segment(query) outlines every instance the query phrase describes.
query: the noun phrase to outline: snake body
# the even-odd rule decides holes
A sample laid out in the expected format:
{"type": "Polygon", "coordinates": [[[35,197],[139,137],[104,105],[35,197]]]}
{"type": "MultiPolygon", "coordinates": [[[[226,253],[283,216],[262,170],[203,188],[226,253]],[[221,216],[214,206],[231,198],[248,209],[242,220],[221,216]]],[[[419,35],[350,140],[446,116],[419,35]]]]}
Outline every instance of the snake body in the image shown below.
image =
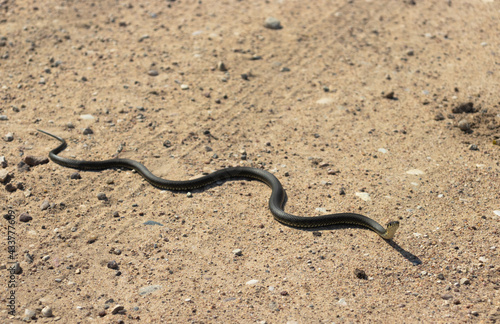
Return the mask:
{"type": "Polygon", "coordinates": [[[66,141],[62,138],[42,130],[37,130],[60,141],[61,145],[49,152],[49,158],[54,162],[62,166],[82,170],[100,170],[114,168],[124,168],[134,170],[152,185],[159,188],[175,191],[182,191],[205,187],[215,182],[235,178],[246,178],[255,179],[265,184],[270,187],[272,191],[269,201],[269,207],[272,214],[277,221],[291,227],[308,228],[321,227],[340,224],[357,225],[370,229],[386,240],[392,239],[399,226],[399,221],[392,221],[387,224],[387,229],[383,227],[375,221],[363,215],[352,213],[340,213],[311,217],[302,217],[286,213],[283,208],[286,197],[285,191],[279,180],[272,174],[264,170],[250,167],[231,167],[222,169],[201,177],[192,180],[178,181],[167,180],[156,176],[152,173],[142,164],[134,160],[117,158],[100,161],[93,161],[77,160],[65,158],[57,155],[67,147],[66,141]]]}

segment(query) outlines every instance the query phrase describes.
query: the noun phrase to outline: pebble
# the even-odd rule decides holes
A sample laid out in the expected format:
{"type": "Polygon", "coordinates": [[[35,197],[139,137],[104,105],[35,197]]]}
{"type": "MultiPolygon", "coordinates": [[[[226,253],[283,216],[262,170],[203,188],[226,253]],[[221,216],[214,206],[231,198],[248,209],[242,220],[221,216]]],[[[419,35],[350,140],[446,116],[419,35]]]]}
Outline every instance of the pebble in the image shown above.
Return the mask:
{"type": "Polygon", "coordinates": [[[79,172],[75,172],[71,174],[70,177],[71,179],[78,180],[82,178],[79,172]]]}
{"type": "Polygon", "coordinates": [[[453,298],[453,295],[449,294],[445,294],[440,297],[445,300],[449,300],[453,298]]]}
{"type": "Polygon", "coordinates": [[[46,306],[42,309],[41,313],[43,317],[52,317],[53,315],[53,313],[51,307],[47,306],[46,306]]]}
{"type": "Polygon", "coordinates": [[[281,24],[279,20],[273,17],[269,17],[265,20],[264,24],[264,28],[265,27],[269,29],[277,30],[282,28],[281,24]]]}
{"type": "Polygon", "coordinates": [[[0,170],[0,183],[7,183],[10,178],[10,172],[8,170],[4,169],[0,170]]]}
{"type": "Polygon", "coordinates": [[[5,120],[3,121],[8,120],[8,117],[5,115],[0,115],[0,120],[5,120]]]}
{"type": "Polygon", "coordinates": [[[250,279],[247,283],[246,281],[246,285],[254,285],[258,283],[259,281],[260,280],[253,279],[251,281],[250,279]]]}
{"type": "Polygon", "coordinates": [[[0,156],[0,165],[2,168],[6,168],[8,164],[7,165],[7,160],[6,162],[5,156],[0,156]]]}
{"type": "Polygon", "coordinates": [[[149,70],[148,73],[149,76],[158,76],[159,74],[160,73],[156,70],[149,70]]]}
{"type": "Polygon", "coordinates": [[[355,195],[360,198],[364,201],[370,201],[371,199],[370,195],[368,194],[370,193],[364,192],[356,192],[355,195]]]}
{"type": "Polygon", "coordinates": [[[160,285],[152,285],[148,286],[142,287],[138,290],[139,295],[143,296],[148,295],[152,293],[161,289],[163,287],[160,285]]]}
{"type": "Polygon", "coordinates": [[[325,98],[322,98],[316,101],[317,104],[320,104],[325,105],[330,104],[335,102],[334,98],[327,97],[323,97],[325,98]]]}
{"type": "Polygon", "coordinates": [[[143,224],[146,225],[151,225],[164,226],[164,225],[158,222],[149,220],[149,221],[144,222],[143,224]]]}
{"type": "Polygon", "coordinates": [[[83,130],[83,135],[89,135],[94,133],[92,129],[88,127],[83,130]]]}
{"type": "Polygon", "coordinates": [[[477,145],[476,144],[472,144],[469,146],[469,150],[478,151],[479,149],[477,145]]]}
{"type": "Polygon", "coordinates": [[[28,222],[32,220],[33,218],[29,214],[25,213],[21,213],[19,217],[19,221],[22,222],[28,222]]]}
{"type": "Polygon", "coordinates": [[[122,313],[124,311],[125,307],[122,305],[116,305],[116,307],[115,305],[111,311],[111,314],[115,314],[122,313]]]}
{"type": "Polygon", "coordinates": [[[471,102],[467,102],[469,103],[461,104],[459,106],[455,107],[452,109],[452,113],[473,113],[476,111],[473,106],[473,103],[471,102]]]}
{"type": "Polygon", "coordinates": [[[30,166],[36,166],[42,164],[47,164],[49,161],[50,160],[46,157],[40,157],[29,155],[28,155],[23,158],[24,163],[25,163],[30,166]]]}
{"type": "MultiPolygon", "coordinates": [[[[84,115],[80,115],[80,119],[85,120],[92,120],[96,118],[92,115],[90,114],[82,114],[84,115]]],[[[74,128],[74,126],[70,123],[68,123],[67,126],[69,128],[74,128]],[[72,127],[69,126],[71,125],[72,127]]]]}
{"type": "Polygon", "coordinates": [[[378,151],[379,152],[385,154],[388,152],[387,149],[383,148],[379,148],[378,151]]]}
{"type": "Polygon", "coordinates": [[[242,254],[242,250],[240,249],[234,249],[232,252],[233,254],[237,256],[241,256],[242,254]]]}
{"type": "Polygon", "coordinates": [[[42,211],[47,209],[51,206],[50,205],[49,201],[45,200],[44,200],[41,205],[40,207],[42,211]]]}
{"type": "Polygon", "coordinates": [[[434,118],[434,120],[439,121],[443,120],[445,119],[444,115],[440,112],[436,114],[434,118]]]}
{"type": "Polygon", "coordinates": [[[414,54],[414,50],[412,49],[409,50],[405,53],[409,56],[413,56],[414,54]]]}
{"type": "Polygon", "coordinates": [[[469,279],[467,278],[464,278],[460,279],[460,284],[463,285],[470,285],[471,283],[469,279]]]}
{"type": "Polygon", "coordinates": [[[479,257],[479,262],[484,263],[488,262],[488,259],[484,257],[479,257]]]}
{"type": "Polygon", "coordinates": [[[114,261],[109,261],[107,265],[108,268],[115,270],[119,269],[117,268],[119,267],[117,262],[113,260],[114,261]]]}
{"type": "Polygon", "coordinates": [[[414,175],[421,175],[426,174],[422,171],[417,169],[413,169],[406,171],[407,174],[414,175]]]}
{"type": "Polygon", "coordinates": [[[192,193],[191,192],[187,192],[186,196],[189,198],[193,197],[192,193]]]}
{"type": "Polygon", "coordinates": [[[394,91],[392,91],[382,96],[384,97],[384,98],[392,100],[396,98],[395,97],[394,95],[395,95],[394,91]]]}
{"type": "Polygon", "coordinates": [[[356,269],[355,268],[354,273],[356,277],[356,278],[361,279],[367,280],[368,278],[368,277],[365,272],[365,271],[360,269],[356,269]]]}
{"type": "Polygon", "coordinates": [[[225,64],[223,63],[225,62],[220,61],[219,63],[218,61],[217,68],[220,71],[227,71],[227,68],[225,64]]]}
{"type": "Polygon", "coordinates": [[[13,141],[14,137],[12,133],[8,133],[4,136],[4,140],[7,142],[9,142],[13,141]]]}
{"type": "Polygon", "coordinates": [[[108,199],[106,195],[107,194],[100,192],[102,193],[98,193],[97,196],[98,200],[106,200],[108,199]]]}
{"type": "Polygon", "coordinates": [[[465,119],[463,119],[459,121],[458,125],[459,129],[465,132],[469,132],[471,128],[469,121],[465,119]]]}
{"type": "Polygon", "coordinates": [[[189,86],[185,84],[181,84],[181,86],[180,86],[182,90],[188,90],[189,88],[189,86]]]}
{"type": "Polygon", "coordinates": [[[494,210],[493,213],[498,216],[500,216],[500,210],[494,210]]]}
{"type": "Polygon", "coordinates": [[[440,272],[437,276],[438,279],[443,280],[445,279],[444,275],[441,273],[440,272]]]}
{"type": "Polygon", "coordinates": [[[25,314],[24,312],[25,318],[22,320],[27,321],[28,321],[35,318],[36,314],[37,313],[33,310],[27,309],[25,309],[25,314]]]}
{"type": "Polygon", "coordinates": [[[322,213],[326,213],[327,212],[326,208],[325,208],[317,207],[319,208],[315,208],[315,211],[322,213]]]}
{"type": "Polygon", "coordinates": [[[347,306],[347,303],[344,298],[340,298],[342,299],[339,299],[338,304],[341,306],[347,306]]]}
{"type": "Polygon", "coordinates": [[[15,275],[16,274],[20,274],[22,273],[22,269],[19,262],[15,262],[17,263],[14,263],[13,267],[15,275]]]}

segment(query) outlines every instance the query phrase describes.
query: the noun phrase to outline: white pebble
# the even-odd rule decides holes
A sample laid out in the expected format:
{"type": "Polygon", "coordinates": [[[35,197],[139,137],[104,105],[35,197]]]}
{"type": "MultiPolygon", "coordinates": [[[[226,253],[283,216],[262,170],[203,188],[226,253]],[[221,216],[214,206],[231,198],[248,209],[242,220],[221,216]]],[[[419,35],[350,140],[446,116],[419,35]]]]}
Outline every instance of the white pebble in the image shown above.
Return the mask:
{"type": "Polygon", "coordinates": [[[48,306],[46,306],[42,309],[41,313],[43,317],[52,317],[53,315],[52,309],[48,306]]]}
{"type": "Polygon", "coordinates": [[[260,280],[253,279],[251,281],[250,279],[247,283],[246,281],[246,285],[254,285],[258,283],[259,281],[260,280]]]}
{"type": "Polygon", "coordinates": [[[370,201],[371,199],[369,193],[363,192],[356,192],[355,195],[360,198],[364,201],[370,201]]]}
{"type": "Polygon", "coordinates": [[[94,118],[95,117],[90,114],[83,114],[85,115],[80,115],[80,119],[85,120],[93,120],[94,118]]]}
{"type": "Polygon", "coordinates": [[[388,152],[385,148],[379,148],[378,151],[379,152],[384,154],[388,152]]]}
{"type": "Polygon", "coordinates": [[[413,169],[406,171],[407,174],[414,175],[421,175],[426,174],[422,171],[417,169],[413,169]]]}
{"type": "Polygon", "coordinates": [[[338,302],[339,305],[342,306],[347,306],[347,303],[344,298],[341,298],[338,302]]]}

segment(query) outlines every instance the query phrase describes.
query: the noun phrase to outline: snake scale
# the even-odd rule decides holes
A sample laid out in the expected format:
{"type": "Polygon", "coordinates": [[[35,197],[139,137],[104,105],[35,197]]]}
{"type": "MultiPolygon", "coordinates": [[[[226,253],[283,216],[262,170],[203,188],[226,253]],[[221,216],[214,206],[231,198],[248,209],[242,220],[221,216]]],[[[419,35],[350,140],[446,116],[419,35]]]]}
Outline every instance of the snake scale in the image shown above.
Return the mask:
{"type": "Polygon", "coordinates": [[[54,162],[64,167],[72,168],[82,170],[100,170],[114,168],[124,168],[134,170],[152,185],[159,188],[175,191],[185,191],[204,187],[218,181],[226,180],[234,178],[248,178],[258,180],[273,189],[269,201],[269,209],[276,220],[281,223],[292,227],[305,228],[311,228],[342,224],[362,226],[371,230],[379,235],[384,239],[389,240],[393,238],[395,233],[399,226],[399,221],[392,221],[387,224],[387,228],[385,228],[375,221],[363,215],[352,213],[340,213],[311,217],[296,216],[285,212],[283,208],[286,197],[285,191],[279,180],[272,174],[264,170],[250,167],[228,167],[198,178],[192,180],[178,181],[167,180],[156,176],[152,173],[142,164],[134,160],[117,158],[100,161],[90,161],[69,159],[57,155],[67,147],[66,141],[62,138],[42,130],[37,130],[60,141],[61,145],[49,152],[49,158],[54,162]]]}

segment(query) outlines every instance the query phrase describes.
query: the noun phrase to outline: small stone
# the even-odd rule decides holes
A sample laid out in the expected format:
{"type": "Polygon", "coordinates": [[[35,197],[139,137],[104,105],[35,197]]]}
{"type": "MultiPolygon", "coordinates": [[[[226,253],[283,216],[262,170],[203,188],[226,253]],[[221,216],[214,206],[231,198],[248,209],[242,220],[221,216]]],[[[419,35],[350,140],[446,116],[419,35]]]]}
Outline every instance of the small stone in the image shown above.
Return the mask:
{"type": "Polygon", "coordinates": [[[70,178],[74,180],[78,180],[82,178],[79,172],[75,172],[71,174],[70,177],[70,178]]]}
{"type": "Polygon", "coordinates": [[[440,272],[437,276],[438,279],[440,280],[444,280],[445,278],[443,274],[441,273],[440,272]]]}
{"type": "Polygon", "coordinates": [[[472,113],[476,112],[476,111],[473,106],[473,103],[471,102],[467,102],[469,103],[460,104],[459,106],[455,107],[452,109],[452,113],[456,113],[454,114],[461,113],[472,113]]]}
{"type": "Polygon", "coordinates": [[[193,197],[192,193],[191,192],[187,192],[186,196],[189,198],[193,197]]]}
{"type": "Polygon", "coordinates": [[[368,194],[370,193],[364,192],[356,192],[355,195],[360,198],[364,201],[370,201],[371,199],[370,195],[368,194]]]}
{"type": "Polygon", "coordinates": [[[39,82],[38,83],[42,85],[45,85],[46,83],[46,82],[45,78],[40,78],[39,82]]]}
{"type": "Polygon", "coordinates": [[[117,262],[113,260],[114,261],[109,261],[107,265],[108,268],[115,270],[119,269],[117,268],[119,267],[117,262]]]}
{"type": "Polygon", "coordinates": [[[160,285],[153,285],[149,286],[141,287],[138,292],[139,294],[139,295],[143,296],[148,295],[152,293],[161,289],[163,287],[160,285]]]}
{"type": "Polygon", "coordinates": [[[281,290],[280,295],[284,296],[288,296],[290,294],[286,291],[282,291],[281,290]]]}
{"type": "Polygon", "coordinates": [[[89,244],[95,243],[93,242],[97,241],[98,237],[96,234],[91,235],[88,239],[87,242],[89,244]]]}
{"type": "Polygon", "coordinates": [[[149,220],[149,221],[144,222],[143,224],[145,225],[149,225],[164,226],[164,225],[158,222],[149,220]]]}
{"type": "Polygon", "coordinates": [[[103,317],[107,314],[105,310],[101,310],[100,312],[99,310],[98,316],[103,317]]]}
{"type": "Polygon", "coordinates": [[[449,300],[453,298],[453,295],[449,294],[445,294],[440,297],[445,300],[449,300]]]}
{"type": "Polygon", "coordinates": [[[407,174],[414,175],[421,175],[426,174],[422,171],[417,169],[413,169],[406,171],[407,174]]]}
{"type": "MultiPolygon", "coordinates": [[[[82,114],[84,115],[80,115],[80,119],[85,120],[92,120],[96,118],[93,115],[89,114],[82,114]]],[[[69,126],[69,122],[68,124],[68,128],[73,128],[69,126]]]]}
{"type": "Polygon", "coordinates": [[[414,54],[414,50],[412,49],[409,50],[405,53],[409,56],[413,56],[414,54]]]}
{"type": "Polygon", "coordinates": [[[24,319],[26,322],[26,319],[30,320],[35,318],[36,314],[37,313],[33,310],[27,309],[25,309],[25,314],[24,312],[25,317],[24,319]]]}
{"type": "Polygon", "coordinates": [[[460,284],[463,285],[470,285],[471,283],[469,279],[467,278],[464,278],[460,279],[460,284]]]}
{"type": "Polygon", "coordinates": [[[52,317],[53,315],[53,313],[51,307],[47,306],[46,306],[42,309],[41,313],[43,317],[52,317]]]}
{"type": "Polygon", "coordinates": [[[344,298],[340,298],[342,299],[339,299],[338,304],[341,306],[347,306],[347,303],[344,298]]]}
{"type": "Polygon", "coordinates": [[[463,119],[459,121],[458,125],[459,129],[465,132],[469,132],[471,128],[469,121],[465,119],[463,119]]]}
{"type": "Polygon", "coordinates": [[[237,256],[242,256],[242,250],[240,249],[236,249],[232,251],[233,254],[237,256]]]}
{"type": "Polygon", "coordinates": [[[477,145],[476,144],[472,144],[469,146],[469,150],[477,151],[479,150],[477,145]]]}
{"type": "Polygon", "coordinates": [[[282,28],[281,24],[279,20],[273,17],[269,17],[265,20],[264,24],[264,28],[265,27],[269,29],[277,30],[282,28]]]}
{"type": "Polygon", "coordinates": [[[40,207],[42,211],[48,209],[50,207],[50,203],[46,200],[44,200],[41,205],[41,207],[40,207]]]}
{"type": "Polygon", "coordinates": [[[22,273],[22,269],[19,262],[17,262],[10,268],[13,269],[14,273],[16,274],[20,274],[22,273]]]}
{"type": "Polygon", "coordinates": [[[321,237],[322,236],[322,232],[318,231],[314,231],[312,232],[313,236],[317,237],[321,237]]]}
{"type": "Polygon", "coordinates": [[[394,91],[392,91],[382,96],[384,97],[384,98],[392,100],[395,99],[394,93],[395,95],[394,91]]]}
{"type": "Polygon", "coordinates": [[[116,305],[116,307],[115,305],[111,311],[111,314],[114,314],[123,313],[123,312],[125,308],[123,305],[116,305]]]}
{"type": "Polygon", "coordinates": [[[246,285],[254,285],[258,283],[259,281],[260,280],[253,279],[251,280],[247,282],[246,281],[246,285]]]}
{"type": "Polygon", "coordinates": [[[8,164],[7,165],[7,160],[6,162],[5,156],[0,156],[0,165],[2,168],[6,168],[8,164]]]}
{"type": "Polygon", "coordinates": [[[29,155],[28,155],[23,158],[24,163],[25,163],[30,166],[36,166],[41,164],[45,164],[49,162],[49,159],[46,157],[40,157],[29,155]]]}
{"type": "Polygon", "coordinates": [[[8,133],[4,136],[4,140],[7,142],[9,142],[13,141],[14,137],[12,133],[8,133]]]}
{"type": "Polygon", "coordinates": [[[180,86],[182,90],[188,90],[189,89],[189,85],[184,84],[180,84],[182,85],[180,86]]]}
{"type": "Polygon", "coordinates": [[[8,118],[6,115],[5,115],[0,115],[0,120],[4,121],[9,119],[8,118]]]}
{"type": "Polygon", "coordinates": [[[345,189],[346,188],[341,187],[339,190],[339,195],[345,195],[346,194],[345,189]]]}
{"type": "Polygon", "coordinates": [[[368,277],[365,272],[364,270],[358,269],[356,268],[354,271],[354,273],[356,277],[356,278],[361,279],[367,280],[368,278],[368,277]]]}
{"type": "Polygon", "coordinates": [[[83,130],[83,135],[90,135],[94,133],[92,129],[88,127],[83,130]]]}
{"type": "Polygon", "coordinates": [[[477,316],[476,317],[480,314],[476,311],[471,311],[471,315],[473,316],[477,316]]]}
{"type": "Polygon", "coordinates": [[[3,170],[0,170],[0,183],[4,183],[4,184],[8,182],[9,181],[11,176],[9,171],[5,169],[1,169],[3,170]]]}
{"type": "Polygon", "coordinates": [[[219,63],[218,61],[217,68],[220,71],[227,71],[227,68],[225,64],[223,63],[225,62],[220,61],[219,63]]]}
{"type": "Polygon", "coordinates": [[[98,200],[106,200],[108,199],[106,195],[107,194],[100,192],[102,193],[98,193],[97,196],[98,200]]]}
{"type": "Polygon", "coordinates": [[[22,222],[28,222],[32,220],[33,218],[29,214],[25,213],[21,213],[19,217],[19,221],[22,222]]]}
{"type": "Polygon", "coordinates": [[[5,186],[5,190],[8,192],[15,192],[18,188],[11,183],[9,183],[5,186]]]}
{"type": "Polygon", "coordinates": [[[445,119],[444,115],[440,112],[436,114],[434,118],[434,120],[439,121],[443,120],[445,119]]]}
{"type": "Polygon", "coordinates": [[[159,72],[158,71],[153,69],[154,70],[149,70],[148,73],[149,76],[158,76],[159,74],[159,72]]]}
{"type": "Polygon", "coordinates": [[[163,146],[167,148],[169,148],[173,145],[172,144],[169,140],[165,140],[167,141],[164,141],[163,146]]]}

